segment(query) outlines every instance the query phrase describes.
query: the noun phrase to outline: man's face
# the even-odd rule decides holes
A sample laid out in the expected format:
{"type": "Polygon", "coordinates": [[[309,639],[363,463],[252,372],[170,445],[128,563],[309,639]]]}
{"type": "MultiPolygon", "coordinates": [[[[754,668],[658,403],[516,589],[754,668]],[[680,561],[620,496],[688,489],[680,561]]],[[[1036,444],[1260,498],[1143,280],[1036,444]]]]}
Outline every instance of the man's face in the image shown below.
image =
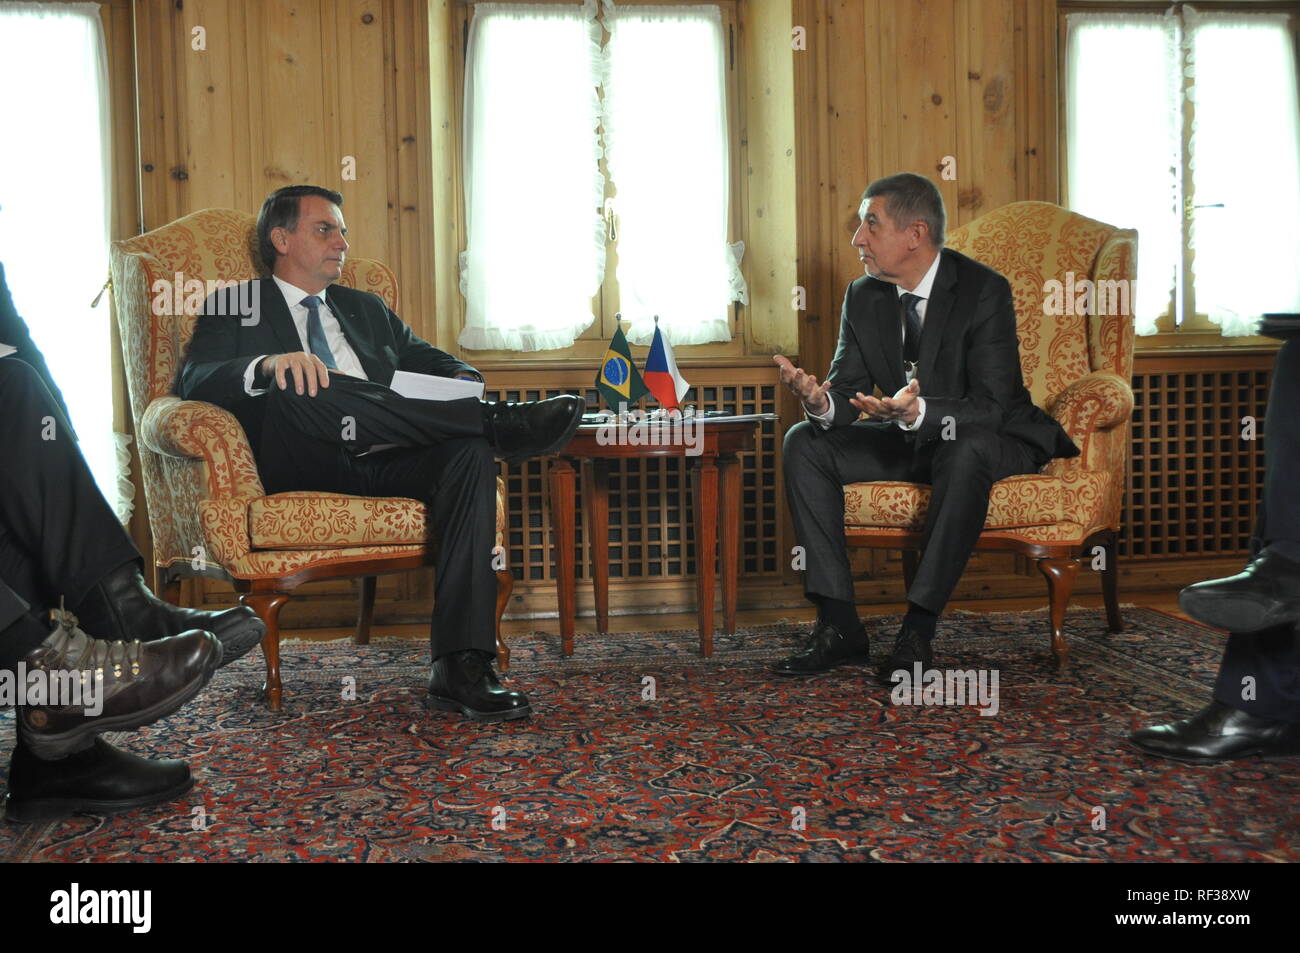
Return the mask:
{"type": "Polygon", "coordinates": [[[887,196],[876,196],[864,202],[859,211],[861,223],[852,240],[866,271],[870,274],[885,281],[894,281],[901,273],[902,267],[912,256],[919,244],[918,229],[914,226],[902,229],[897,228],[893,220],[886,212],[887,196]]]}
{"type": "Polygon", "coordinates": [[[340,208],[321,196],[309,195],[300,198],[298,222],[293,232],[283,228],[272,229],[271,238],[280,256],[277,260],[274,274],[309,293],[317,293],[341,277],[345,255],[349,245],[346,239],[347,230],[340,208]]]}

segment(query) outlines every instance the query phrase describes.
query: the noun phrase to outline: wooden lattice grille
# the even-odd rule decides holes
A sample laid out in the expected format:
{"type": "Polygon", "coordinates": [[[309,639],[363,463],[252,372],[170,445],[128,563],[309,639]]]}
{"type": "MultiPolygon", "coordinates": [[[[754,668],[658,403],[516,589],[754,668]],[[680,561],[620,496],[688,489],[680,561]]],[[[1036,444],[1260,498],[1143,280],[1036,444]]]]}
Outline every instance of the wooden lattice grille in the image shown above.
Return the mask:
{"type": "Polygon", "coordinates": [[[1123,521],[1121,554],[1141,558],[1175,558],[1232,554],[1246,549],[1252,534],[1264,476],[1264,417],[1268,394],[1269,368],[1184,371],[1174,368],[1135,373],[1133,384],[1136,405],[1133,417],[1130,472],[1123,521]],[[1256,440],[1243,440],[1241,420],[1248,416],[1256,418],[1256,440]]]}

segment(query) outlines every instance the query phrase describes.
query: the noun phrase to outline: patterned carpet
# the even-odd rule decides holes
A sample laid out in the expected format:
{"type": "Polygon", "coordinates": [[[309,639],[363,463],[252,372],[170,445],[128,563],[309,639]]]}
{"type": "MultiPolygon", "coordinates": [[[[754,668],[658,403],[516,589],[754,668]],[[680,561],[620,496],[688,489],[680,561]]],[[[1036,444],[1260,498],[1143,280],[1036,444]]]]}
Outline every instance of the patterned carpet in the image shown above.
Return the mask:
{"type": "MultiPolygon", "coordinates": [[[[1044,613],[956,614],[941,622],[938,667],[998,670],[1000,711],[986,718],[973,707],[900,706],[860,667],[795,681],[767,674],[765,665],[797,644],[790,626],[766,626],[719,638],[714,660],[698,658],[694,631],[580,637],[574,658],[560,659],[557,639],[539,634],[514,640],[514,682],[529,691],[538,714],[526,721],[488,727],[425,712],[420,703],[427,667],[422,644],[392,640],[359,649],[347,644],[287,645],[284,654],[286,711],[272,716],[259,704],[260,652],[221,671],[206,692],[166,723],[112,739],[141,754],[188,758],[199,781],[185,800],[111,819],[82,816],[40,826],[0,825],[0,858],[11,861],[204,860],[965,861],[1300,860],[1300,758],[1195,768],[1143,757],[1123,744],[1131,728],[1195,711],[1205,704],[1223,640],[1217,633],[1149,610],[1126,609],[1126,632],[1109,636],[1100,610],[1080,610],[1068,616],[1073,667],[1061,678],[1049,667],[1044,613]],[[343,698],[354,678],[355,701],[343,698]]],[[[12,713],[0,720],[0,751],[13,748],[12,713]]],[[[891,643],[898,617],[879,619],[891,643]]]]}

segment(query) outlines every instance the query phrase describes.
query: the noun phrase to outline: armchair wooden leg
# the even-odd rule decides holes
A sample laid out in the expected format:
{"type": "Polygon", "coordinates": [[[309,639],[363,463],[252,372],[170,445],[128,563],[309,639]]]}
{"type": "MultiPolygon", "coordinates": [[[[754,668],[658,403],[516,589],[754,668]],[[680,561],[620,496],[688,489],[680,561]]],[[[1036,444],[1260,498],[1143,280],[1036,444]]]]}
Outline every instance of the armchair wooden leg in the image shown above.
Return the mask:
{"type": "Polygon", "coordinates": [[[905,587],[909,592],[914,582],[919,563],[919,553],[915,550],[906,549],[902,551],[902,564],[905,587]]]}
{"type": "Polygon", "coordinates": [[[1068,659],[1069,649],[1062,632],[1066,608],[1081,564],[1077,558],[1045,558],[1037,560],[1037,567],[1047,579],[1049,591],[1049,600],[1052,632],[1051,637],[1052,653],[1058,670],[1063,670],[1068,659]]]}
{"type": "Polygon", "coordinates": [[[1116,534],[1111,533],[1105,544],[1105,567],[1102,573],[1102,582],[1103,594],[1109,628],[1111,632],[1119,632],[1123,630],[1123,622],[1119,607],[1118,590],[1118,543],[1116,534]]]}
{"type": "Polygon", "coordinates": [[[373,616],[377,580],[375,576],[363,576],[360,582],[359,609],[358,620],[353,644],[362,645],[368,645],[370,641],[370,632],[373,616]]]}
{"type": "Polygon", "coordinates": [[[272,592],[268,593],[246,593],[241,595],[240,602],[251,607],[263,621],[267,631],[261,643],[266,664],[266,680],[264,686],[264,693],[269,710],[277,713],[282,707],[282,687],[279,657],[280,638],[278,617],[280,609],[291,598],[289,593],[272,592]]]}
{"type": "Polygon", "coordinates": [[[181,581],[179,576],[172,573],[169,569],[154,565],[154,592],[161,599],[172,605],[179,605],[181,596],[181,581]]]}
{"type": "Polygon", "coordinates": [[[513,574],[507,569],[497,570],[496,634],[495,632],[498,663],[499,670],[504,672],[509,668],[510,656],[510,649],[503,639],[501,632],[501,621],[510,596],[513,589],[513,574]]]}

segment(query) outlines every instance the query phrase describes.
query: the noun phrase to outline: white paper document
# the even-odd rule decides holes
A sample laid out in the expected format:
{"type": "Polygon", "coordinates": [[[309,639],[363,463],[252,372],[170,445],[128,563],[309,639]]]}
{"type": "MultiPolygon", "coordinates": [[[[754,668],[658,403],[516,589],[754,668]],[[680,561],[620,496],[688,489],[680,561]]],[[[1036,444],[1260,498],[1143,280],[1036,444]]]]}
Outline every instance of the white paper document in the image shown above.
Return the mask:
{"type": "Polygon", "coordinates": [[[485,386],[482,382],[429,375],[398,370],[394,375],[389,387],[402,396],[410,398],[442,401],[469,398],[482,399],[485,392],[485,386]]]}

